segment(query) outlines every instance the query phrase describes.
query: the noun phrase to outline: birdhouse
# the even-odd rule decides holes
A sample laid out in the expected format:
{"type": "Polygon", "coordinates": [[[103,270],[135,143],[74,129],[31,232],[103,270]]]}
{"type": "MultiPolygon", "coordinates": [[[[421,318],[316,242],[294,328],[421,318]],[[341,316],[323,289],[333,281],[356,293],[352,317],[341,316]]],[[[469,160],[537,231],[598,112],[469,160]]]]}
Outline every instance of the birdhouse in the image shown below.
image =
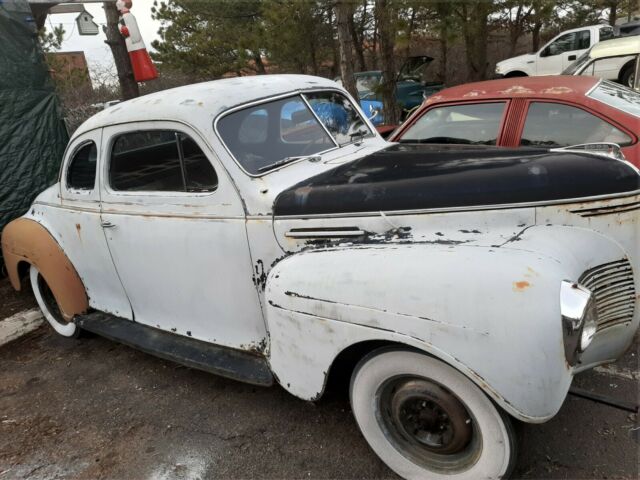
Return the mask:
{"type": "Polygon", "coordinates": [[[81,12],[76,19],[79,35],[97,35],[99,32],[99,28],[97,24],[93,20],[94,17],[86,10],[81,12]]]}

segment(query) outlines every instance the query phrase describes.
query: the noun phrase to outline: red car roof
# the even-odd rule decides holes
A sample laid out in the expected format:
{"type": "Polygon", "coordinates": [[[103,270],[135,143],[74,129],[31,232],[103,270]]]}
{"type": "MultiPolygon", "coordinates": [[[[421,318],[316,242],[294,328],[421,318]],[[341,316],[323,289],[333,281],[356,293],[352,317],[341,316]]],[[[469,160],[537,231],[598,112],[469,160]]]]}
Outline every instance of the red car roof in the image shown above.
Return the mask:
{"type": "Polygon", "coordinates": [[[428,98],[423,105],[444,102],[469,100],[470,98],[479,99],[522,97],[551,98],[561,98],[583,96],[599,82],[599,78],[584,76],[539,76],[537,77],[516,77],[465,84],[445,89],[428,98]]]}

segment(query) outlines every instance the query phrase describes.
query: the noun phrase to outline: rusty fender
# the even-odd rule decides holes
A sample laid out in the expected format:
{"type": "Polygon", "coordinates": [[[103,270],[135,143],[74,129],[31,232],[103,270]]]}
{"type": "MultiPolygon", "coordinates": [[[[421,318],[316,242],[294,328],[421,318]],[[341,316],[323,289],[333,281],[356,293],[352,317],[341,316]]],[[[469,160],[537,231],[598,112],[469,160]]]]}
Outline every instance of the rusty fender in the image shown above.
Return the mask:
{"type": "Polygon", "coordinates": [[[22,289],[19,274],[19,263],[25,262],[36,267],[51,289],[64,317],[69,320],[75,315],[86,312],[88,308],[88,298],[83,284],[78,274],[58,243],[44,226],[33,220],[26,218],[19,218],[11,222],[3,229],[1,241],[4,260],[12,286],[17,290],[22,289]]]}
{"type": "Polygon", "coordinates": [[[565,358],[560,307],[560,287],[562,280],[577,279],[590,264],[619,258],[622,254],[618,246],[604,237],[584,230],[572,229],[590,237],[593,243],[583,256],[558,251],[561,247],[562,227],[556,232],[540,232],[541,227],[533,227],[520,236],[530,241],[530,251],[510,246],[427,245],[423,244],[348,246],[308,251],[293,255],[276,265],[268,275],[266,293],[271,367],[284,388],[300,398],[311,400],[320,397],[335,356],[351,345],[370,340],[390,341],[420,349],[450,364],[465,374],[514,417],[528,422],[543,422],[555,415],[563,403],[574,373],[565,358]],[[547,243],[535,252],[536,230],[547,243]]]}

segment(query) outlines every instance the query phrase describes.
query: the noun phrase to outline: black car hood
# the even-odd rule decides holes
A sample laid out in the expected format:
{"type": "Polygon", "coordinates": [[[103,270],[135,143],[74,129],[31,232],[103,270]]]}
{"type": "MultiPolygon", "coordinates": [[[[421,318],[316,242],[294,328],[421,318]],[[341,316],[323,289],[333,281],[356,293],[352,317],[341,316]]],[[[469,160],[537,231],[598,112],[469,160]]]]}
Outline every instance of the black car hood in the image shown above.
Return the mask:
{"type": "Polygon", "coordinates": [[[510,149],[450,146],[395,144],[383,150],[310,178],[282,192],[274,202],[274,215],[298,216],[303,215],[471,207],[536,202],[550,202],[635,191],[640,190],[640,176],[630,164],[612,158],[585,153],[553,152],[546,149],[510,149]]]}

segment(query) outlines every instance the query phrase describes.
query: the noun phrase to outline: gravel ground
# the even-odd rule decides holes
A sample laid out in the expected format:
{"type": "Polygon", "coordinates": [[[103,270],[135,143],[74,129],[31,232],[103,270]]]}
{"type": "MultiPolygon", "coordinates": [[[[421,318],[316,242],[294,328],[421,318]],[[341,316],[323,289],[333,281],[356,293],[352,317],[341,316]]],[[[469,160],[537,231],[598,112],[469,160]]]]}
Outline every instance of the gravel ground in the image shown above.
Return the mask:
{"type": "MultiPolygon", "coordinates": [[[[315,404],[298,400],[278,387],[260,388],[228,380],[167,362],[95,336],[72,340],[57,337],[46,326],[0,349],[0,480],[19,478],[42,479],[67,478],[129,479],[336,478],[397,478],[369,449],[353,420],[343,383],[332,386],[323,400],[315,404]]],[[[558,415],[548,423],[535,426],[523,425],[516,478],[638,479],[638,416],[570,396],[558,415]]],[[[638,401],[638,343],[614,366],[582,374],[575,380],[575,385],[630,401],[638,401]]]]}

